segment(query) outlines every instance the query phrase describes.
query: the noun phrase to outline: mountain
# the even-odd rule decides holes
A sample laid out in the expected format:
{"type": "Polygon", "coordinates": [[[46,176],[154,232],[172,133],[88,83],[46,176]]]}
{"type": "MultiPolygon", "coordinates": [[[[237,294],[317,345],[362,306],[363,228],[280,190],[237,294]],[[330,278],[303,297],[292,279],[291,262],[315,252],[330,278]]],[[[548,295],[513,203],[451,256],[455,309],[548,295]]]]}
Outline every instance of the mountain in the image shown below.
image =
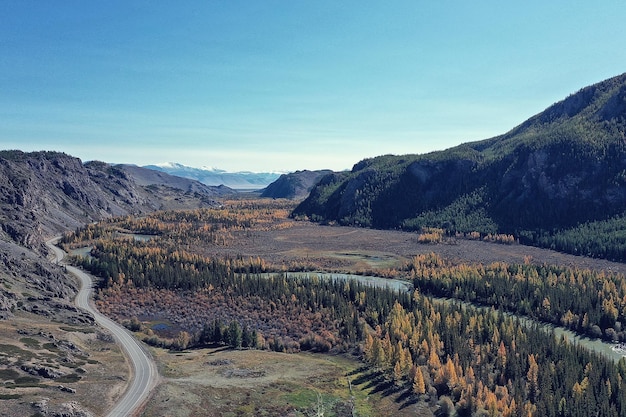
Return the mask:
{"type": "Polygon", "coordinates": [[[223,193],[224,189],[208,187],[199,183],[163,175],[158,181],[149,179],[143,172],[128,166],[119,167],[96,161],[83,164],[79,159],[59,152],[40,152],[26,153],[19,151],[0,151],[0,237],[7,238],[25,247],[45,251],[43,243],[46,238],[91,222],[114,216],[145,213],[159,209],[174,208],[208,207],[218,205],[215,199],[223,193]]]}
{"type": "Polygon", "coordinates": [[[176,163],[167,163],[155,165],[147,165],[143,168],[165,172],[172,175],[193,179],[210,186],[217,186],[221,185],[238,190],[259,190],[267,186],[279,177],[280,173],[259,173],[243,171],[241,172],[227,172],[223,170],[211,168],[195,168],[176,163]]]}
{"type": "Polygon", "coordinates": [[[350,172],[332,174],[325,177],[313,188],[309,196],[293,211],[293,216],[369,227],[415,229],[425,226],[441,227],[450,232],[514,233],[518,236],[537,236],[542,233],[576,227],[581,224],[621,216],[626,208],[626,73],[582,89],[500,136],[428,154],[399,156],[387,155],[359,161],[350,172]]]}
{"type": "Polygon", "coordinates": [[[324,176],[333,172],[330,170],[317,170],[315,171],[303,170],[287,174],[283,174],[276,180],[266,187],[261,193],[261,197],[274,198],[301,199],[306,197],[317,182],[324,176]]]}
{"type": "Polygon", "coordinates": [[[59,152],[29,152],[13,151],[0,151],[0,266],[0,278],[5,285],[0,291],[0,320],[12,317],[16,310],[33,314],[45,320],[53,320],[58,323],[89,324],[94,321],[91,316],[75,308],[72,301],[77,289],[75,282],[68,279],[61,267],[51,263],[42,255],[47,253],[45,240],[88,223],[115,216],[147,213],[158,209],[210,207],[220,205],[215,199],[233,191],[222,187],[210,187],[195,181],[132,166],[116,166],[96,161],[83,164],[79,159],[59,152]]]}
{"type": "Polygon", "coordinates": [[[161,186],[168,187],[185,192],[195,193],[207,197],[219,198],[234,194],[236,194],[236,191],[224,185],[214,186],[209,186],[197,180],[179,176],[171,175],[163,171],[159,171],[134,165],[124,164],[114,165],[132,177],[137,184],[141,186],[161,186]]]}
{"type": "Polygon", "coordinates": [[[50,415],[81,416],[92,415],[78,403],[85,399],[81,384],[76,388],[59,385],[65,376],[70,382],[87,377],[93,382],[93,363],[98,363],[96,375],[111,371],[113,367],[101,363],[117,356],[109,353],[113,338],[96,326],[93,315],[76,307],[73,301],[77,292],[77,282],[66,273],[64,266],[50,262],[44,240],[87,223],[120,215],[147,213],[162,208],[184,208],[207,207],[218,205],[214,198],[229,190],[209,186],[187,179],[178,179],[164,173],[157,177],[150,176],[151,171],[96,162],[83,163],[78,159],[59,152],[42,152],[0,151],[0,309],[0,342],[4,351],[13,353],[3,363],[3,370],[15,384],[18,394],[7,397],[2,406],[11,415],[50,415]],[[23,394],[24,382],[28,381],[28,401],[23,394]],[[77,391],[82,392],[78,398],[73,395],[77,391]]]}

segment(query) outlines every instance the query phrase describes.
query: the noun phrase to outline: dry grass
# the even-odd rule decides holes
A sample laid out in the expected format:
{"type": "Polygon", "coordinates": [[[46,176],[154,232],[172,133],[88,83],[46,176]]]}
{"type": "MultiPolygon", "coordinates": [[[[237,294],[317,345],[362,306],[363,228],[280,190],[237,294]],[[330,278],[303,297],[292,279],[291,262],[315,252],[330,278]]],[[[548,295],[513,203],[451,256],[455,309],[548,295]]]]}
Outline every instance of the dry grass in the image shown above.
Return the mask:
{"type": "Polygon", "coordinates": [[[226,246],[214,246],[198,248],[200,252],[216,255],[229,255],[258,256],[275,264],[295,262],[308,263],[328,271],[358,272],[373,271],[399,268],[407,260],[418,254],[434,252],[446,259],[459,263],[478,262],[486,264],[493,262],[523,263],[527,260],[539,264],[551,264],[617,272],[626,274],[626,264],[565,254],[549,250],[520,245],[506,245],[463,239],[446,241],[439,244],[422,244],[418,242],[418,234],[409,232],[330,226],[321,226],[313,223],[284,220],[293,224],[288,228],[261,231],[234,233],[235,240],[226,246]]]}
{"type": "Polygon", "coordinates": [[[16,313],[15,317],[9,321],[0,321],[0,367],[3,371],[0,389],[0,415],[23,416],[37,415],[31,404],[47,398],[48,410],[61,410],[64,403],[75,402],[95,415],[102,415],[114,403],[124,390],[129,373],[128,366],[117,345],[111,341],[100,340],[94,327],[63,325],[29,313],[16,313]],[[64,373],[65,377],[53,379],[28,374],[20,366],[31,364],[45,367],[64,373]],[[75,390],[75,393],[62,391],[60,386],[75,390]]]}
{"type": "Polygon", "coordinates": [[[163,380],[145,410],[143,417],[248,416],[304,416],[311,415],[320,398],[325,408],[325,416],[352,416],[352,403],[357,414],[362,417],[388,415],[391,409],[396,416],[417,416],[414,404],[402,409],[392,398],[371,392],[375,389],[367,384],[353,385],[353,400],[351,395],[348,380],[355,381],[361,376],[360,363],[342,356],[303,353],[289,354],[264,351],[217,349],[204,349],[181,353],[173,353],[160,349],[154,349],[153,354],[158,361],[163,380]]]}

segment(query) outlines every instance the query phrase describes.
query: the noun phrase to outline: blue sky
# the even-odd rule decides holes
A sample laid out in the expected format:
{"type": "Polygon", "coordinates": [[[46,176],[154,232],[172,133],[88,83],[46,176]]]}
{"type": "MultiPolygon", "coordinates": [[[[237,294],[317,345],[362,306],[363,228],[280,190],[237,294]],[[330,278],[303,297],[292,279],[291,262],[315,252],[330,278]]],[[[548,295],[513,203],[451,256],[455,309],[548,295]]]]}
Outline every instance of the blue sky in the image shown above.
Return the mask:
{"type": "Polygon", "coordinates": [[[347,169],[363,158],[386,154],[423,153],[501,134],[583,87],[626,71],[626,49],[623,44],[626,1],[537,1],[515,2],[489,1],[235,1],[52,1],[2,0],[0,8],[0,149],[59,150],[86,160],[143,164],[173,161],[196,167],[212,166],[231,171],[290,171],[300,169],[347,169]]]}

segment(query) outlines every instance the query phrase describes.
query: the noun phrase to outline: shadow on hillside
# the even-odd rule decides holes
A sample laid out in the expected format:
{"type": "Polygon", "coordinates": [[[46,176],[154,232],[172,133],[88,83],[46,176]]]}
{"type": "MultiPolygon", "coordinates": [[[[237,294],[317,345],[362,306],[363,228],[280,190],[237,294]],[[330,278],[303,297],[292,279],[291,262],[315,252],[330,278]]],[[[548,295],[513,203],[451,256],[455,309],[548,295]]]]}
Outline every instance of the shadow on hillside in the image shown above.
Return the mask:
{"type": "Polygon", "coordinates": [[[347,376],[352,376],[364,373],[373,372],[369,366],[365,365],[364,365],[347,373],[347,376]]]}
{"type": "Polygon", "coordinates": [[[352,384],[362,390],[371,390],[372,394],[377,393],[386,397],[395,397],[394,402],[400,405],[399,409],[403,409],[412,405],[417,404],[419,398],[411,392],[410,388],[405,385],[398,385],[391,381],[381,371],[368,370],[365,366],[356,371],[352,371],[351,375],[361,374],[352,381],[352,384]]]}
{"type": "Polygon", "coordinates": [[[195,349],[199,349],[204,348],[208,349],[212,349],[214,350],[208,354],[210,355],[221,352],[231,350],[236,350],[232,347],[221,343],[206,343],[204,344],[199,344],[199,345],[192,347],[195,349]]]}
{"type": "Polygon", "coordinates": [[[412,405],[414,405],[418,403],[419,399],[414,393],[412,393],[410,389],[404,389],[404,390],[395,400],[396,403],[401,404],[399,408],[399,409],[403,409],[412,405]]]}
{"type": "Polygon", "coordinates": [[[383,378],[383,373],[379,371],[368,370],[367,368],[362,367],[359,372],[354,372],[351,374],[362,373],[351,382],[355,385],[361,385],[367,383],[369,385],[363,388],[364,390],[371,387],[373,382],[382,378],[383,378]]]}

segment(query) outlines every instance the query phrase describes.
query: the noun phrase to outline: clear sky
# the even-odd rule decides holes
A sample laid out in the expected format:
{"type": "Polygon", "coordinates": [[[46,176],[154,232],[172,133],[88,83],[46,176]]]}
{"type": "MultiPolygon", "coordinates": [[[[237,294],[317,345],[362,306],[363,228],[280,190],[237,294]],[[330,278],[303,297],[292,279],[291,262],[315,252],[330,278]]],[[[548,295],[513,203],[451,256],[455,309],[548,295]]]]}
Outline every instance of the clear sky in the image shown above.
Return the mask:
{"type": "Polygon", "coordinates": [[[501,134],[581,88],[626,71],[626,4],[623,0],[583,1],[570,0],[490,1],[407,0],[403,1],[206,0],[192,1],[69,1],[1,0],[0,13],[0,149],[59,150],[83,159],[140,165],[173,161],[196,167],[211,166],[231,171],[290,171],[300,169],[347,169],[363,158],[386,154],[423,153],[501,134]]]}

